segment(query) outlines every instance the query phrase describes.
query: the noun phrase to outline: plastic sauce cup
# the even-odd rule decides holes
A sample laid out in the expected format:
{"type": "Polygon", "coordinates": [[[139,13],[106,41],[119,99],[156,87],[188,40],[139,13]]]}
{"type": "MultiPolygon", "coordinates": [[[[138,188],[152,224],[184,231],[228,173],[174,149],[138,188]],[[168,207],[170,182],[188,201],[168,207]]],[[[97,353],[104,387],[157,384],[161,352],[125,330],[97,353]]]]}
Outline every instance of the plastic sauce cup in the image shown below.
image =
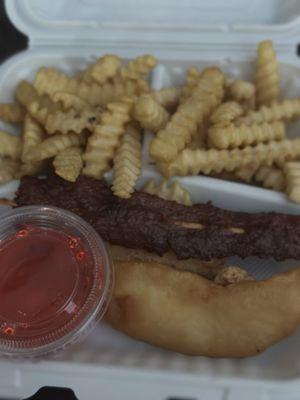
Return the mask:
{"type": "Polygon", "coordinates": [[[32,357],[45,355],[61,349],[87,334],[103,316],[110,299],[113,280],[113,270],[107,250],[101,238],[90,225],[76,215],[61,209],[45,206],[30,206],[14,209],[2,217],[0,228],[0,354],[17,357],[32,357]]]}

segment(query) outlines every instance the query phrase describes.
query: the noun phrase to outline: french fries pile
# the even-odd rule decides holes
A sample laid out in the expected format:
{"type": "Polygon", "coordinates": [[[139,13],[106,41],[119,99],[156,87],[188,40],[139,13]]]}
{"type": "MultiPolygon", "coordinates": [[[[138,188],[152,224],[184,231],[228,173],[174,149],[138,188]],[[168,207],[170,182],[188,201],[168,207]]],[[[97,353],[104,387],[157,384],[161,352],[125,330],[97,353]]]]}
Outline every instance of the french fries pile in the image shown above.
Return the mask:
{"type": "Polygon", "coordinates": [[[105,55],[72,78],[55,68],[42,68],[38,71],[32,84],[24,80],[17,85],[15,93],[16,103],[0,105],[0,118],[7,123],[22,123],[22,136],[18,137],[5,132],[0,132],[0,153],[2,165],[0,179],[1,183],[27,175],[39,175],[52,162],[56,174],[73,183],[81,173],[100,180],[106,172],[113,169],[113,190],[116,195],[126,198],[132,194],[141,169],[141,150],[142,128],[134,116],[135,105],[139,97],[150,92],[147,76],[156,64],[155,58],[150,55],[144,55],[124,64],[120,58],[114,55],[105,55]]]}
{"type": "Polygon", "coordinates": [[[165,178],[180,176],[203,174],[229,180],[252,182],[276,190],[286,191],[292,201],[300,202],[300,161],[300,138],[292,140],[286,138],[285,122],[300,117],[300,98],[280,100],[280,82],[279,65],[271,41],[263,41],[258,46],[254,83],[225,77],[221,70],[215,67],[208,68],[200,72],[194,67],[187,71],[185,83],[181,88],[177,108],[173,114],[169,113],[168,117],[156,106],[155,115],[159,116],[160,126],[150,127],[156,134],[150,145],[150,155],[165,178]]]}
{"type": "MultiPolygon", "coordinates": [[[[224,179],[251,182],[276,190],[285,191],[292,200],[300,203],[300,139],[286,139],[285,122],[300,117],[300,98],[281,100],[279,67],[271,40],[258,44],[255,77],[254,82],[233,79],[225,76],[219,68],[211,67],[200,71],[195,67],[188,69],[184,85],[155,91],[149,90],[148,75],[158,62],[152,55],[144,55],[125,63],[116,55],[104,55],[72,77],[54,68],[40,68],[32,84],[24,80],[17,85],[15,93],[16,103],[0,104],[0,119],[12,124],[22,124],[22,136],[17,137],[6,132],[0,132],[0,160],[1,164],[0,183],[24,176],[41,174],[52,163],[56,174],[67,180],[75,182],[80,173],[100,180],[109,169],[113,171],[112,190],[118,197],[128,198],[132,194],[142,166],[142,140],[145,129],[155,134],[149,146],[149,152],[159,171],[167,179],[177,176],[204,174],[224,179]]],[[[160,183],[151,182],[145,185],[145,189],[162,197],[190,203],[190,198],[177,182],[171,186],[164,180],[160,183]]]]}

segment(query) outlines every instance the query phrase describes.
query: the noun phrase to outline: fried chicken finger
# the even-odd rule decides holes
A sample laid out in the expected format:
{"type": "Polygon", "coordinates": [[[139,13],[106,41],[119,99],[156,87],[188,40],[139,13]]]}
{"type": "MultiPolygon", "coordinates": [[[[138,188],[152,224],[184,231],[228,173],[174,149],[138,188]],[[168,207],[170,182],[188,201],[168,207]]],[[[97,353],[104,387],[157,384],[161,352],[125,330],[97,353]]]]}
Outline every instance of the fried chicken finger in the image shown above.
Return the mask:
{"type": "Polygon", "coordinates": [[[106,315],[106,321],[113,327],[134,338],[171,350],[186,354],[216,357],[245,357],[260,353],[273,344],[292,333],[300,322],[300,268],[264,281],[247,281],[223,287],[193,273],[175,270],[162,264],[141,262],[115,262],[116,278],[113,298],[106,315]]]}

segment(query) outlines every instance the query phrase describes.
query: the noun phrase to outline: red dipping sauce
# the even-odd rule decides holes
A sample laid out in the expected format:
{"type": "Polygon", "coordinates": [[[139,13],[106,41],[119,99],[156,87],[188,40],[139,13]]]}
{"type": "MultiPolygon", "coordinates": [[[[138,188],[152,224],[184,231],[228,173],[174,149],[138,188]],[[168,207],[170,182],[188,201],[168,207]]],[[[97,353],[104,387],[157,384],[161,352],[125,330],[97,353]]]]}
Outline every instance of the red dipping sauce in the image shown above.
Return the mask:
{"type": "Polygon", "coordinates": [[[111,283],[111,273],[109,259],[102,241],[95,231],[84,221],[72,214],[52,207],[24,207],[15,210],[4,218],[0,231],[0,352],[7,354],[31,356],[44,354],[62,347],[79,337],[103,315],[109,300],[111,283]],[[9,231],[3,234],[3,228],[9,231]]]}

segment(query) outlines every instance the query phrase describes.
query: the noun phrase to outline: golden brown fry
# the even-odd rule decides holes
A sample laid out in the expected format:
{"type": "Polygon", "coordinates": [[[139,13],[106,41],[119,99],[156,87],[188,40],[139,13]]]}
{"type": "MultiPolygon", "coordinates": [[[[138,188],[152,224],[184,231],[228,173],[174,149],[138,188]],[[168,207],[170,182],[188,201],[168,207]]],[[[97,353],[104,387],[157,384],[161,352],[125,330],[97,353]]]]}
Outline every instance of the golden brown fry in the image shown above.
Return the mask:
{"type": "Polygon", "coordinates": [[[151,95],[151,97],[165,108],[169,110],[169,109],[173,109],[178,105],[181,92],[182,88],[180,87],[167,87],[159,90],[153,91],[148,95],[151,95]]]}
{"type": "Polygon", "coordinates": [[[85,135],[79,135],[75,133],[70,133],[66,135],[62,134],[57,134],[50,137],[46,139],[39,145],[34,148],[28,156],[28,161],[39,161],[54,157],[61,152],[66,149],[73,146],[79,146],[85,143],[85,135]]]}
{"type": "Polygon", "coordinates": [[[188,145],[187,147],[191,149],[207,148],[206,147],[206,139],[207,134],[205,128],[200,126],[198,130],[198,133],[193,137],[191,141],[188,145]]]}
{"type": "Polygon", "coordinates": [[[286,99],[280,102],[275,102],[268,106],[263,105],[256,111],[250,111],[244,116],[234,122],[239,125],[242,124],[250,125],[255,124],[260,124],[266,122],[272,122],[276,120],[289,120],[300,116],[300,99],[286,99]]]}
{"type": "Polygon", "coordinates": [[[79,175],[83,166],[82,157],[82,149],[78,146],[72,146],[62,151],[56,155],[53,161],[53,165],[55,170],[55,173],[64,179],[71,182],[75,182],[79,175]]]}
{"type": "Polygon", "coordinates": [[[210,145],[218,149],[224,149],[240,147],[266,142],[283,139],[285,135],[285,127],[283,121],[275,121],[270,123],[257,124],[248,126],[249,125],[242,125],[236,126],[232,124],[229,124],[225,126],[213,126],[209,129],[208,136],[210,145]]]}
{"type": "Polygon", "coordinates": [[[129,79],[138,79],[143,78],[156,66],[157,62],[157,60],[151,55],[144,55],[136,58],[128,62],[128,64],[120,69],[120,74],[122,78],[129,79]]]}
{"type": "Polygon", "coordinates": [[[95,109],[89,108],[79,111],[71,109],[64,111],[59,110],[55,112],[48,115],[45,122],[45,127],[46,131],[50,134],[58,133],[67,134],[70,132],[80,133],[86,129],[91,131],[98,121],[100,116],[100,112],[95,109]]]}
{"type": "Polygon", "coordinates": [[[151,95],[144,95],[139,97],[135,105],[134,111],[134,115],[135,119],[139,122],[144,129],[148,129],[152,131],[152,132],[156,132],[164,128],[168,121],[170,117],[169,113],[168,113],[164,107],[160,105],[157,101],[155,101],[151,95]]]}
{"type": "Polygon", "coordinates": [[[126,128],[119,147],[114,158],[112,190],[115,195],[122,198],[129,198],[134,191],[135,185],[140,175],[142,162],[141,145],[141,135],[140,128],[132,124],[128,124],[126,128]]]}
{"type": "Polygon", "coordinates": [[[120,101],[111,103],[107,105],[107,111],[102,114],[100,123],[96,125],[93,132],[89,138],[88,141],[86,150],[83,156],[85,163],[83,173],[88,176],[100,179],[107,170],[109,170],[116,150],[120,142],[120,139],[125,130],[125,125],[130,119],[130,114],[133,107],[133,100],[129,98],[122,98],[120,101]]]}
{"type": "Polygon", "coordinates": [[[16,103],[0,103],[0,119],[8,123],[19,123],[23,122],[25,115],[25,111],[23,107],[16,103]]]}
{"type": "Polygon", "coordinates": [[[84,109],[89,108],[89,104],[85,101],[83,100],[79,97],[73,94],[64,92],[56,92],[52,97],[53,101],[55,102],[59,102],[62,104],[62,108],[65,110],[73,109],[78,111],[82,111],[84,109]]]}
{"type": "Polygon", "coordinates": [[[265,281],[246,281],[224,287],[192,273],[174,270],[162,264],[139,262],[115,262],[115,283],[112,300],[105,317],[106,321],[113,327],[136,339],[145,341],[158,346],[186,354],[214,357],[244,357],[258,354],[290,334],[298,327],[300,320],[300,268],[265,281]]]}
{"type": "Polygon", "coordinates": [[[112,78],[116,75],[121,65],[121,60],[118,56],[114,55],[106,54],[98,59],[85,70],[80,74],[80,79],[81,79],[90,84],[93,80],[99,84],[102,85],[107,81],[112,78]]]}
{"type": "Polygon", "coordinates": [[[28,114],[27,114],[24,121],[22,137],[23,144],[22,151],[21,160],[26,163],[30,160],[30,152],[38,145],[42,142],[45,135],[42,127],[28,114]]]}
{"type": "Polygon", "coordinates": [[[254,109],[255,105],[255,87],[253,83],[241,80],[234,80],[229,86],[227,90],[227,95],[230,99],[235,101],[239,103],[244,106],[245,109],[254,109]]]}
{"type": "Polygon", "coordinates": [[[191,97],[185,102],[180,105],[169,121],[164,129],[160,130],[150,144],[150,154],[153,159],[160,162],[171,162],[185,146],[190,143],[191,139],[197,132],[198,126],[203,123],[203,119],[208,116],[212,109],[218,105],[222,98],[223,92],[224,76],[220,70],[216,68],[211,68],[203,71],[197,85],[192,91],[191,97]]]}
{"type": "Polygon", "coordinates": [[[44,95],[39,95],[33,86],[29,83],[25,81],[21,81],[18,85],[16,89],[16,97],[19,102],[27,109],[31,116],[37,120],[40,124],[44,125],[48,116],[49,115],[57,111],[61,108],[60,104],[52,101],[48,96],[44,95]]]}
{"type": "Polygon", "coordinates": [[[258,170],[255,175],[255,180],[261,183],[263,187],[268,188],[275,190],[280,191],[284,190],[285,186],[285,178],[284,173],[282,169],[274,166],[268,166],[262,165],[258,170]]]}
{"type": "Polygon", "coordinates": [[[0,157],[9,157],[15,160],[19,159],[21,155],[22,145],[21,138],[3,131],[0,131],[0,157]]]}
{"type": "Polygon", "coordinates": [[[296,161],[292,162],[287,162],[284,166],[284,170],[286,182],[286,192],[290,200],[294,201],[296,203],[300,203],[300,163],[299,161],[296,161]]]}
{"type": "Polygon", "coordinates": [[[163,179],[157,183],[155,179],[153,178],[148,180],[142,190],[147,193],[160,197],[166,200],[171,200],[181,204],[187,205],[191,205],[192,203],[191,199],[190,194],[187,189],[186,189],[177,181],[168,182],[168,181],[163,179]]]}
{"type": "Polygon", "coordinates": [[[33,86],[28,82],[22,79],[16,87],[15,96],[17,100],[23,107],[27,108],[28,104],[31,104],[32,102],[36,101],[39,96],[39,95],[33,86]]]}
{"type": "Polygon", "coordinates": [[[3,184],[8,182],[16,178],[16,174],[19,166],[18,162],[9,158],[1,158],[0,161],[0,184],[3,184]]]}
{"type": "Polygon", "coordinates": [[[239,117],[244,113],[242,106],[238,103],[234,101],[229,101],[223,103],[217,107],[210,117],[210,120],[212,124],[225,125],[239,117]]]}
{"type": "Polygon", "coordinates": [[[63,73],[53,68],[41,68],[36,76],[34,84],[35,88],[41,93],[45,93],[52,97],[57,92],[64,92],[74,94],[91,105],[92,106],[105,106],[110,102],[112,102],[125,95],[129,96],[134,95],[138,96],[149,91],[149,87],[146,81],[142,80],[129,80],[113,82],[107,82],[102,86],[100,86],[96,83],[89,84],[70,77],[63,73]]]}
{"type": "Polygon", "coordinates": [[[37,176],[42,173],[45,169],[47,165],[44,161],[35,161],[33,162],[27,162],[22,164],[16,174],[16,178],[19,179],[23,177],[24,176],[37,176]]]}
{"type": "Polygon", "coordinates": [[[257,60],[255,81],[256,93],[256,98],[258,106],[265,105],[269,105],[273,102],[278,100],[280,93],[280,78],[279,67],[276,56],[276,53],[273,47],[273,43],[269,40],[266,40],[259,43],[257,50],[257,60]]]}
{"type": "Polygon", "coordinates": [[[236,173],[233,171],[225,171],[225,170],[218,173],[212,172],[207,176],[212,177],[218,179],[235,182],[240,182],[241,179],[237,177],[236,173]]]}
{"type": "Polygon", "coordinates": [[[168,178],[175,176],[197,175],[200,172],[207,174],[214,172],[218,173],[224,170],[229,172],[255,163],[262,165],[270,165],[275,162],[280,163],[300,157],[300,139],[286,139],[279,142],[271,142],[264,144],[261,143],[252,147],[250,146],[242,149],[222,150],[211,149],[207,150],[202,149],[194,150],[187,149],[183,150],[175,160],[171,164],[163,163],[158,165],[164,176],[168,178]]]}
{"type": "Polygon", "coordinates": [[[186,85],[191,88],[195,87],[197,84],[201,76],[201,72],[195,67],[192,67],[187,70],[186,79],[186,85]]]}
{"type": "Polygon", "coordinates": [[[178,260],[174,252],[171,251],[167,252],[162,256],[157,255],[156,253],[144,251],[145,250],[127,248],[122,246],[114,245],[107,244],[113,261],[127,261],[131,262],[135,261],[150,262],[163,263],[171,267],[179,270],[192,272],[213,280],[219,272],[223,270],[224,260],[214,259],[210,261],[205,261],[197,259],[192,259],[178,260]]]}
{"type": "Polygon", "coordinates": [[[234,173],[238,179],[243,181],[246,182],[250,182],[253,178],[255,174],[259,167],[259,164],[255,163],[251,164],[241,168],[237,168],[237,169],[234,173]]]}
{"type": "Polygon", "coordinates": [[[42,172],[45,166],[44,163],[40,161],[34,162],[31,161],[31,153],[38,145],[42,143],[45,135],[43,128],[28,114],[26,114],[23,127],[22,138],[22,142],[23,142],[21,158],[22,162],[23,162],[20,167],[16,174],[16,178],[20,178],[24,176],[33,176],[37,175],[42,172]]]}
{"type": "Polygon", "coordinates": [[[180,102],[185,102],[191,95],[193,89],[196,86],[201,75],[201,72],[196,69],[198,68],[192,67],[187,70],[186,76],[186,80],[184,85],[182,88],[180,96],[180,102]]]}

